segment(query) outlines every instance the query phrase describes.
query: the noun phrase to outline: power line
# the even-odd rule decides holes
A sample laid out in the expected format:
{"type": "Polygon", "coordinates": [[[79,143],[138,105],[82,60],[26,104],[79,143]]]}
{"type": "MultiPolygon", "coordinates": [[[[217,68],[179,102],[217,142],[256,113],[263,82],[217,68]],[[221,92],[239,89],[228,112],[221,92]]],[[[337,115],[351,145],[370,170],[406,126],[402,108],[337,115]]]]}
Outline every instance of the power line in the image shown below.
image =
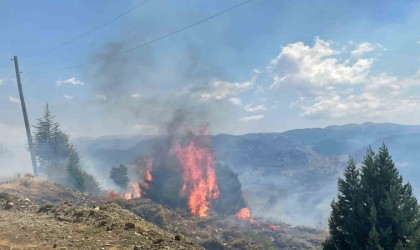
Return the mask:
{"type": "Polygon", "coordinates": [[[36,56],[41,55],[54,50],[60,48],[80,39],[88,35],[93,33],[98,30],[114,22],[124,16],[128,14],[146,3],[150,0],[146,0],[136,5],[130,9],[122,13],[109,21],[105,23],[74,38],[61,43],[51,48],[35,53],[31,55],[25,56],[23,58],[35,57],[36,56]]]}
{"type": "Polygon", "coordinates": [[[95,59],[79,64],[70,66],[63,68],[55,69],[47,71],[31,72],[26,73],[46,73],[62,71],[76,68],[86,66],[86,65],[112,58],[132,51],[149,45],[164,39],[171,36],[189,29],[215,18],[226,13],[244,5],[252,1],[253,0],[248,0],[241,3],[219,12],[208,17],[200,20],[192,24],[183,27],[174,31],[161,36],[149,41],[136,46],[126,50],[120,52],[113,55],[99,58],[95,59]]]}

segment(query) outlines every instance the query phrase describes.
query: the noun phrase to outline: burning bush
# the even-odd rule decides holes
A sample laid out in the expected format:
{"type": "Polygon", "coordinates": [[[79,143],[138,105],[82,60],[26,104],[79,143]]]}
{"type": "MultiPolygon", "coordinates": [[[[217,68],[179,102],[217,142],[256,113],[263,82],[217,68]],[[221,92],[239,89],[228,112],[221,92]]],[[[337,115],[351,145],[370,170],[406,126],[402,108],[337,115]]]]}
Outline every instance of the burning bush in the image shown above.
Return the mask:
{"type": "Polygon", "coordinates": [[[237,176],[228,166],[219,164],[216,166],[215,161],[206,129],[202,128],[196,133],[191,131],[181,136],[170,136],[161,140],[159,144],[154,148],[153,153],[149,156],[140,157],[130,171],[134,176],[125,197],[128,198],[144,196],[167,207],[189,209],[191,213],[200,217],[206,217],[213,206],[212,210],[224,215],[229,215],[233,214],[243,207],[245,207],[245,203],[242,197],[241,186],[237,176]]]}
{"type": "Polygon", "coordinates": [[[233,215],[242,208],[247,206],[242,195],[241,184],[238,179],[238,175],[231,170],[228,165],[220,164],[216,164],[216,168],[218,184],[220,192],[219,198],[214,203],[214,208],[219,214],[228,215],[233,215]]]}
{"type": "Polygon", "coordinates": [[[186,135],[182,140],[176,140],[173,138],[169,138],[160,146],[156,148],[153,159],[153,164],[150,171],[150,180],[145,180],[147,189],[144,194],[153,200],[170,207],[188,207],[193,214],[202,217],[207,216],[209,208],[213,200],[219,197],[219,191],[216,179],[216,173],[214,160],[209,141],[205,130],[201,130],[198,134],[191,132],[186,135]]]}

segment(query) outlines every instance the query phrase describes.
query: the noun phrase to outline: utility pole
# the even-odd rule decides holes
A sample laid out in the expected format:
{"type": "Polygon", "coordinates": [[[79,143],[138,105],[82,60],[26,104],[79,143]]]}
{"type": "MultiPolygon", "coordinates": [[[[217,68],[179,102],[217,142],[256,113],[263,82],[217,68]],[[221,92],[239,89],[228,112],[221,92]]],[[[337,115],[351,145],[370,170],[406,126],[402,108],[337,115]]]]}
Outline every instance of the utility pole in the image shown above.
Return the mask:
{"type": "Polygon", "coordinates": [[[34,176],[38,176],[38,170],[34,151],[33,146],[32,138],[30,128],[26,107],[24,99],[23,91],[21,83],[20,74],[17,55],[16,57],[15,55],[13,59],[14,60],[14,64],[16,73],[16,78],[19,92],[23,115],[26,131],[31,159],[33,168],[34,176]]]}

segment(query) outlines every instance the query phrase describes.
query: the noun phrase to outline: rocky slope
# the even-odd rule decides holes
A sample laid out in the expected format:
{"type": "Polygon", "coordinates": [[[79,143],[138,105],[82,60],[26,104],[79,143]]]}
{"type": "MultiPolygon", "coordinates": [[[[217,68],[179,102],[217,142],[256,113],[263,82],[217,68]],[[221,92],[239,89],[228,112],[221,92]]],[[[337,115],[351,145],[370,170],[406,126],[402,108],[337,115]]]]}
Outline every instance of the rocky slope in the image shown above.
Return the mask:
{"type": "Polygon", "coordinates": [[[241,220],[233,216],[224,216],[218,215],[213,212],[206,218],[200,218],[193,216],[186,210],[181,209],[173,210],[167,208],[148,199],[123,200],[110,196],[92,196],[64,188],[44,180],[35,179],[29,176],[5,183],[0,183],[0,249],[73,249],[231,249],[320,249],[321,243],[326,238],[326,232],[302,227],[295,227],[282,223],[271,224],[263,220],[241,220]]]}
{"type": "MultiPolygon", "coordinates": [[[[43,181],[33,180],[30,185],[24,186],[18,182],[12,182],[5,184],[0,184],[0,249],[126,249],[201,249],[203,248],[182,236],[169,233],[150,223],[114,203],[104,203],[96,205],[88,205],[90,198],[77,192],[43,181]],[[50,194],[65,194],[67,201],[60,203],[60,198],[49,200],[48,196],[42,194],[47,185],[50,194]],[[56,204],[43,203],[50,200],[56,204]],[[75,205],[78,203],[84,203],[84,205],[75,205]]],[[[94,203],[100,201],[96,199],[94,203]]]]}

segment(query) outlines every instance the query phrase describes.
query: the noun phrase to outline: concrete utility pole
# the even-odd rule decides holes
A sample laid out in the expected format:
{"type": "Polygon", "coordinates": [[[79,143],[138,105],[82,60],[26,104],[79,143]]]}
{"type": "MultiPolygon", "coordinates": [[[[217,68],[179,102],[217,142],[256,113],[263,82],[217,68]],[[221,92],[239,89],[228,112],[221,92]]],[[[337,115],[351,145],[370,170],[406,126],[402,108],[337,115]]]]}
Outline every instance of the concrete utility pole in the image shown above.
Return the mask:
{"type": "Polygon", "coordinates": [[[31,159],[33,168],[34,176],[38,176],[38,170],[34,151],[33,146],[32,138],[27,113],[26,107],[24,99],[23,91],[21,83],[20,74],[17,56],[14,56],[13,61],[14,59],[14,63],[16,74],[16,78],[19,92],[23,115],[26,131],[31,159]]]}

